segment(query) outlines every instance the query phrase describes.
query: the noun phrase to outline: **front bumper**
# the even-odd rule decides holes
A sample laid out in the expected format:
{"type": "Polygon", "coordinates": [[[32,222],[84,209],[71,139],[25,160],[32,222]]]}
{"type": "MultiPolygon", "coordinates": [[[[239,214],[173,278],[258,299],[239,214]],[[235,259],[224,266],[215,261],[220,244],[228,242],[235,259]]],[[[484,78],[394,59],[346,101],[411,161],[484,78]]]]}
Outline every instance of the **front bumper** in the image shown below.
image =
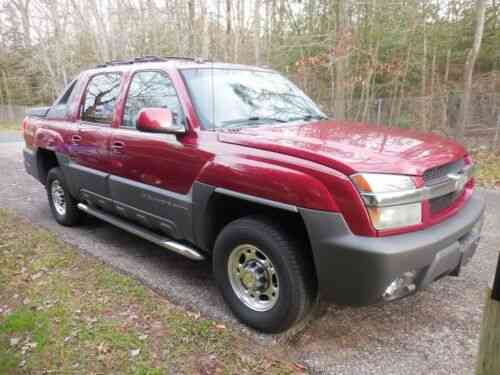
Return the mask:
{"type": "Polygon", "coordinates": [[[341,214],[307,209],[300,209],[301,214],[306,225],[311,243],[321,297],[338,304],[363,305],[379,302],[388,286],[397,278],[410,271],[418,271],[415,283],[417,289],[423,288],[440,277],[451,274],[458,275],[461,266],[467,263],[474,253],[479,241],[485,206],[483,199],[475,192],[459,212],[445,221],[423,230],[405,234],[385,237],[366,237],[353,235],[341,214]]]}

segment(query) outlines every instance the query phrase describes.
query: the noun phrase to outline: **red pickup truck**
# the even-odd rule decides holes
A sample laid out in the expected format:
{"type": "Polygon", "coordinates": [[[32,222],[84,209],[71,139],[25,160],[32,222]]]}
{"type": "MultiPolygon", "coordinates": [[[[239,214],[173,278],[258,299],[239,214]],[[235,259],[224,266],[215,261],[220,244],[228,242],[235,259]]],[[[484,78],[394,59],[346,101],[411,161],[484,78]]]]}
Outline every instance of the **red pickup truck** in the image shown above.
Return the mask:
{"type": "Polygon", "coordinates": [[[64,226],[77,225],[85,212],[193,260],[212,259],[214,276],[226,301],[240,321],[265,332],[282,332],[304,317],[318,297],[338,304],[361,305],[394,300],[411,294],[443,276],[457,275],[476,250],[483,222],[484,201],[474,192],[473,161],[461,145],[433,134],[328,119],[300,89],[274,70],[258,67],[207,62],[192,59],[147,57],[126,61],[114,61],[81,73],[49,108],[36,109],[23,121],[25,170],[46,186],[50,206],[55,219],[64,226]]]}

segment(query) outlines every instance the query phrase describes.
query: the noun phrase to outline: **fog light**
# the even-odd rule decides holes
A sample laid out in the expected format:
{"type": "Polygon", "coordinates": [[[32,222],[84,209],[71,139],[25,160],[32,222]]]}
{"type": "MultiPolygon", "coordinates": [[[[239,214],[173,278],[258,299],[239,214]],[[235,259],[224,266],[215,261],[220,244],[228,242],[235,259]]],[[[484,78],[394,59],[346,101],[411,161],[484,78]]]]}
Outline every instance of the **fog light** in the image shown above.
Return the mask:
{"type": "Polygon", "coordinates": [[[416,271],[408,271],[393,281],[389,285],[385,291],[382,296],[385,301],[389,301],[397,299],[405,296],[411,293],[416,290],[415,280],[417,275],[416,271]]]}

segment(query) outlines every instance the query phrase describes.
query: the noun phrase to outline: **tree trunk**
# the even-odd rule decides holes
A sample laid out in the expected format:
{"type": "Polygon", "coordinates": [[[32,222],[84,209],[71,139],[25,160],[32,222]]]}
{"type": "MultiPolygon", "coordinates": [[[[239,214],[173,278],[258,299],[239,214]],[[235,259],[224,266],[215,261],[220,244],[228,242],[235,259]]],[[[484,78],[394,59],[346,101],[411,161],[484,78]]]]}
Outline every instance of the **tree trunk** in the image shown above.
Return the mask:
{"type": "Polygon", "coordinates": [[[202,40],[201,57],[206,58],[210,57],[209,56],[210,42],[209,23],[209,19],[206,1],[201,1],[201,9],[202,23],[203,23],[202,27],[203,31],[202,36],[202,40]]]}
{"type": "Polygon", "coordinates": [[[8,82],[7,81],[7,76],[5,72],[6,71],[2,71],[2,77],[4,88],[5,95],[6,99],[7,109],[7,116],[11,122],[13,119],[12,102],[11,100],[8,82]]]}
{"type": "Polygon", "coordinates": [[[499,256],[492,290],[487,289],[488,294],[485,307],[481,329],[479,352],[476,370],[477,375],[500,374],[500,358],[498,354],[500,350],[500,256],[499,256]]]}
{"type": "Polygon", "coordinates": [[[430,122],[429,129],[433,130],[433,115],[434,99],[435,81],[436,59],[436,48],[434,48],[432,61],[431,70],[431,76],[430,91],[429,116],[430,122]]]}
{"type": "Polygon", "coordinates": [[[449,79],[450,62],[451,58],[451,49],[448,49],[446,58],[446,62],[444,80],[445,84],[447,84],[449,79]]]}
{"type": "Polygon", "coordinates": [[[470,106],[472,86],[472,78],[476,61],[480,51],[484,28],[486,4],[486,0],[477,0],[476,19],[476,26],[473,46],[468,55],[464,71],[464,93],[462,103],[460,109],[458,134],[458,138],[460,141],[464,141],[465,130],[470,118],[469,108],[470,106]]]}
{"type": "Polygon", "coordinates": [[[31,48],[31,31],[30,8],[30,4],[31,0],[19,0],[15,1],[11,0],[12,3],[20,13],[22,25],[23,35],[23,48],[31,48]]]}
{"type": "Polygon", "coordinates": [[[217,0],[216,5],[216,16],[215,25],[216,23],[215,30],[215,37],[213,38],[214,42],[214,59],[218,59],[220,58],[219,53],[219,40],[218,36],[221,34],[220,31],[220,26],[221,6],[221,0],[217,0]]]}
{"type": "Polygon", "coordinates": [[[261,0],[257,0],[255,1],[254,18],[254,33],[255,55],[255,64],[260,66],[261,62],[261,52],[260,43],[261,37],[260,33],[261,5],[261,0]]]}
{"type": "Polygon", "coordinates": [[[424,31],[423,50],[422,76],[421,97],[421,123],[422,129],[426,130],[427,128],[426,98],[427,80],[427,47],[426,26],[426,22],[424,19],[423,33],[424,31]]]}
{"type": "Polygon", "coordinates": [[[188,22],[189,26],[188,35],[189,33],[188,40],[188,52],[189,56],[194,56],[195,52],[195,45],[194,47],[195,41],[194,36],[195,30],[194,32],[195,20],[195,0],[188,0],[188,14],[189,20],[188,22]]]}
{"type": "Polygon", "coordinates": [[[345,36],[347,29],[347,14],[346,9],[347,7],[346,0],[339,0],[337,7],[337,19],[336,42],[336,47],[337,53],[335,57],[336,62],[335,63],[336,68],[335,101],[334,115],[336,119],[341,120],[345,119],[346,97],[346,83],[348,71],[348,54],[346,48],[345,41],[342,40],[345,36]]]}
{"type": "Polygon", "coordinates": [[[232,7],[231,0],[226,0],[226,31],[225,40],[224,51],[225,61],[227,62],[229,59],[229,50],[230,40],[232,28],[232,21],[231,19],[232,15],[232,11],[231,13],[232,7]]]}

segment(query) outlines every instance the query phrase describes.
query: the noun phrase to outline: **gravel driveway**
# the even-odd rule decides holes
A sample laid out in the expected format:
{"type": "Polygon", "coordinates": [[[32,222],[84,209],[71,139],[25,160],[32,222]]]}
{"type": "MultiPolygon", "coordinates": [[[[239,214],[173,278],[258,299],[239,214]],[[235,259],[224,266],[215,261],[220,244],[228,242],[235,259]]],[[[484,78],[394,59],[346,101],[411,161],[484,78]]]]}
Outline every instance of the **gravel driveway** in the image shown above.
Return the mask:
{"type": "Polygon", "coordinates": [[[49,229],[67,242],[117,268],[134,276],[175,302],[201,313],[208,317],[221,320],[251,335],[259,345],[287,345],[295,358],[308,366],[313,373],[356,374],[472,374],[477,350],[485,287],[491,283],[500,245],[500,192],[480,191],[488,201],[487,218],[483,239],[477,254],[458,278],[447,277],[435,283],[428,289],[406,299],[385,305],[360,308],[327,307],[300,333],[277,336],[266,336],[250,331],[235,321],[215,287],[208,262],[196,263],[167,252],[97,220],[89,219],[80,228],[67,228],[57,225],[50,215],[43,187],[24,172],[21,158],[22,142],[16,142],[16,137],[0,134],[0,207],[13,209],[33,222],[49,229]]]}

